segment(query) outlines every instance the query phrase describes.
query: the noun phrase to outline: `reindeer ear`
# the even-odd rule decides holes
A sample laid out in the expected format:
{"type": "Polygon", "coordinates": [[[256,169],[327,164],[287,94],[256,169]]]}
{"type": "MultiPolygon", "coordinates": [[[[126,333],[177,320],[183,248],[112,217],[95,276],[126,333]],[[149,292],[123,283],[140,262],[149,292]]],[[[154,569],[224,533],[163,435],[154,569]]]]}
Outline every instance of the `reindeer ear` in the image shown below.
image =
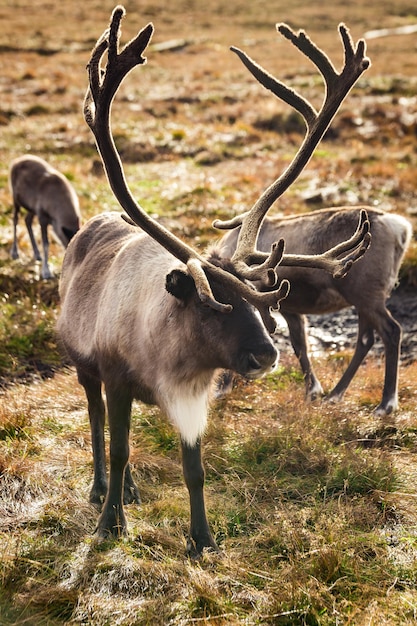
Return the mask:
{"type": "Polygon", "coordinates": [[[195,286],[194,281],[189,274],[179,269],[173,269],[166,277],[166,282],[165,286],[167,291],[172,295],[183,302],[187,301],[195,290],[195,286]]]}

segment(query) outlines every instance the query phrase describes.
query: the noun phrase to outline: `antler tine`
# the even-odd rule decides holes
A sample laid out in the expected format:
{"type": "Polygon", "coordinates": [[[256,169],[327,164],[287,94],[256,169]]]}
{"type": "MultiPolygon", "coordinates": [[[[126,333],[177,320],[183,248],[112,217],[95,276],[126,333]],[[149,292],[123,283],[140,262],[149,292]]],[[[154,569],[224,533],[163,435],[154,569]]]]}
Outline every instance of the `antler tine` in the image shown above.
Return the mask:
{"type": "Polygon", "coordinates": [[[345,97],[359,77],[370,65],[369,59],[365,57],[365,42],[361,39],[354,50],[352,40],[346,27],[341,23],[339,30],[345,53],[345,63],[342,71],[337,73],[326,54],[315,45],[302,30],[297,35],[287,24],[279,24],[276,29],[289,40],[314,63],[322,74],[326,84],[326,94],[321,108],[319,112],[301,95],[273,77],[247,55],[236,48],[232,48],[259,82],[301,114],[306,124],[306,135],[300,148],[291,163],[279,178],[267,188],[249,212],[228,222],[214,221],[215,228],[233,228],[241,224],[237,247],[232,260],[242,273],[265,283],[271,278],[264,274],[271,269],[272,261],[271,255],[257,268],[248,268],[248,259],[261,258],[256,252],[256,242],[260,227],[267,212],[272,205],[288,188],[296,179],[307,164],[345,97]]]}
{"type": "MultiPolygon", "coordinates": [[[[281,281],[279,287],[270,291],[259,291],[255,288],[237,279],[231,274],[226,274],[226,278],[225,282],[227,283],[228,278],[232,279],[230,283],[233,287],[236,293],[238,293],[256,308],[259,312],[266,328],[272,335],[276,329],[276,322],[271,314],[271,309],[277,311],[280,309],[280,301],[286,298],[290,290],[290,285],[289,281],[285,279],[281,281]]],[[[209,276],[212,272],[212,267],[216,269],[215,265],[205,268],[209,276]]]]}
{"type": "MultiPolygon", "coordinates": [[[[350,239],[344,241],[323,253],[314,255],[281,254],[280,266],[291,266],[306,267],[322,269],[332,274],[334,278],[342,278],[347,274],[354,263],[359,260],[370,246],[372,237],[370,231],[370,224],[366,210],[362,210],[360,214],[360,218],[357,229],[350,239]],[[345,257],[338,258],[341,254],[348,253],[345,257]]],[[[265,261],[271,256],[268,253],[256,250],[248,260],[248,264],[258,265],[265,264],[265,261]]],[[[284,240],[280,239],[278,243],[273,244],[273,249],[281,245],[284,250],[284,240]]],[[[241,225],[237,221],[236,226],[241,225]]]]}
{"type": "Polygon", "coordinates": [[[323,269],[332,274],[334,278],[342,278],[348,273],[354,262],[363,256],[370,245],[371,241],[370,225],[366,211],[362,209],[359,222],[357,229],[351,238],[346,240],[323,253],[318,255],[306,255],[284,254],[282,258],[281,265],[286,266],[311,267],[319,269],[323,269]],[[346,252],[350,253],[339,259],[338,257],[346,252]]]}
{"type": "Polygon", "coordinates": [[[237,54],[237,55],[252,74],[261,84],[275,95],[284,101],[299,112],[310,125],[316,119],[317,113],[310,103],[302,96],[274,77],[252,59],[243,51],[233,45],[230,49],[237,54]]]}
{"type": "MultiPolygon", "coordinates": [[[[148,24],[119,52],[120,25],[125,13],[124,7],[117,6],[112,13],[110,25],[98,40],[87,66],[89,77],[89,83],[84,104],[84,116],[95,137],[98,149],[103,162],[110,185],[115,196],[128,215],[127,221],[139,226],[182,262],[186,264],[189,272],[194,280],[201,301],[214,309],[225,313],[231,310],[231,305],[218,302],[213,295],[207,275],[216,277],[236,293],[240,294],[259,309],[267,327],[271,329],[274,323],[269,313],[269,307],[277,308],[281,299],[286,296],[288,290],[283,282],[279,288],[268,293],[257,294],[251,287],[232,274],[210,263],[186,244],[149,216],[133,197],[126,182],[121,161],[111,133],[110,120],[111,105],[119,87],[126,76],[135,66],[146,63],[146,58],[142,56],[153,34],[153,24],[148,24]],[[101,62],[107,50],[107,63],[105,68],[101,68],[101,62]]],[[[282,255],[282,251],[275,253],[275,258],[282,255]]]]}
{"type": "Polygon", "coordinates": [[[247,298],[258,310],[265,326],[268,331],[272,334],[276,331],[276,322],[271,314],[271,309],[278,311],[279,309],[279,303],[281,300],[286,298],[290,290],[290,284],[288,280],[282,280],[279,289],[269,292],[260,292],[256,290],[251,290],[251,294],[247,298]]]}

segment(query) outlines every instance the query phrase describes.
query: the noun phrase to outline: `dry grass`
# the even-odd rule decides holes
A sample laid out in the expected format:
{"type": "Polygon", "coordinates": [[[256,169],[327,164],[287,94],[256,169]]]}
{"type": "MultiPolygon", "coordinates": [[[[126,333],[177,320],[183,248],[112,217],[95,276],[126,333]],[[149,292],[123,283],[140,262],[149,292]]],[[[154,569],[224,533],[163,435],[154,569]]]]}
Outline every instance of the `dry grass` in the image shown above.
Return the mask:
{"type": "MultiPolygon", "coordinates": [[[[364,406],[372,400],[370,393],[381,384],[381,368],[370,361],[342,407],[303,404],[303,391],[290,362],[277,378],[249,384],[241,381],[230,398],[214,408],[205,445],[210,520],[223,553],[205,556],[201,563],[189,563],[183,553],[189,506],[182,481],[176,437],[157,410],[136,406],[132,432],[132,459],[143,498],[142,508],[128,507],[131,538],[97,545],[92,534],[98,511],[86,503],[91,472],[90,446],[84,399],[71,371],[27,388],[14,386],[2,396],[0,463],[2,469],[1,498],[2,591],[0,614],[3,624],[154,624],[215,623],[219,624],[296,623],[412,624],[414,617],[416,518],[415,514],[416,390],[408,383],[416,379],[416,364],[402,369],[402,412],[381,425],[364,406]]],[[[321,363],[325,381],[334,375],[334,362],[321,363]]]]}
{"type": "MultiPolygon", "coordinates": [[[[0,376],[3,382],[26,380],[0,389],[0,623],[5,626],[119,625],[335,625],[374,626],[413,625],[417,619],[416,522],[417,364],[401,367],[399,413],[380,421],[371,413],[380,396],[384,364],[369,356],[341,405],[305,404],[295,356],[283,354],[280,374],[251,384],[240,381],[231,396],[213,408],[205,444],[209,517],[222,553],[208,554],[198,563],[189,562],[184,554],[189,515],[176,435],[157,410],[137,405],[132,426],[132,461],[143,499],[142,507],[127,506],[130,536],[122,541],[97,544],[93,534],[98,511],[87,503],[92,467],[85,401],[72,370],[64,370],[53,332],[57,311],[57,281],[41,282],[22,223],[19,234],[22,261],[10,262],[11,210],[6,171],[11,159],[29,150],[44,157],[66,174],[78,191],[84,220],[103,210],[116,208],[80,110],[86,86],[85,67],[92,45],[107,24],[114,3],[68,1],[57,6],[38,0],[28,9],[24,2],[2,3],[0,43],[2,100],[0,106],[0,292],[0,376]]],[[[212,219],[246,209],[289,161],[300,143],[299,127],[287,109],[256,85],[227,47],[239,45],[272,72],[296,86],[317,105],[323,90],[309,63],[277,39],[273,22],[282,20],[306,30],[338,63],[342,62],[336,24],[345,20],[355,40],[371,29],[406,25],[417,21],[415,1],[332,3],[331,7],[302,2],[274,8],[269,1],[222,3],[178,0],[168,8],[161,0],[128,3],[123,35],[125,41],[150,19],[156,24],[155,44],[183,36],[187,43],[180,51],[160,52],[150,47],[147,66],[127,79],[114,110],[114,128],[133,191],[149,212],[159,215],[169,227],[200,248],[213,238],[212,219]]],[[[286,213],[307,210],[306,199],[322,189],[323,203],[371,203],[416,218],[417,50],[415,35],[368,39],[372,67],[350,94],[328,136],[295,186],[281,200],[277,209],[286,213]]],[[[322,357],[318,370],[327,389],[340,374],[346,355],[322,357]]],[[[416,285],[417,249],[413,242],[403,276],[416,285]]],[[[52,261],[58,275],[63,251],[52,242],[52,261]]]]}
{"type": "MultiPolygon", "coordinates": [[[[414,592],[416,573],[414,555],[416,541],[415,488],[417,432],[415,391],[402,394],[402,413],[381,425],[365,407],[370,395],[361,390],[380,383],[381,369],[372,362],[362,369],[364,385],[354,385],[344,406],[304,405],[302,387],[293,375],[292,363],[282,370],[278,383],[274,377],[254,383],[239,382],[231,397],[214,407],[205,444],[209,517],[222,551],[219,555],[206,554],[200,563],[189,563],[184,554],[189,505],[182,481],[177,438],[157,410],[136,406],[132,430],[132,459],[136,478],[141,486],[143,505],[127,507],[131,535],[123,541],[95,544],[93,532],[97,511],[86,502],[92,467],[84,399],[70,370],[31,387],[29,394],[22,386],[11,387],[5,394],[1,418],[0,464],[2,468],[0,541],[2,548],[0,616],[3,624],[183,624],[187,623],[246,624],[305,624],[365,623],[412,624],[416,608],[414,592]]],[[[402,383],[416,376],[416,364],[402,372],[402,383]]],[[[332,377],[332,363],[320,364],[325,376],[332,377]]]]}

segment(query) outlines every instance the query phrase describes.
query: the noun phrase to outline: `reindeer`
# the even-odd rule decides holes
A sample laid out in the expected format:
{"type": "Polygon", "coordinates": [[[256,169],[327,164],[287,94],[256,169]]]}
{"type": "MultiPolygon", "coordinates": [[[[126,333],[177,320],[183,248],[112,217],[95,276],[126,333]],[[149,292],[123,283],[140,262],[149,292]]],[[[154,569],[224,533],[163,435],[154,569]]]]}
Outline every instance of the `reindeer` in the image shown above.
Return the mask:
{"type": "Polygon", "coordinates": [[[13,223],[13,242],[11,253],[12,259],[17,259],[19,255],[17,240],[17,226],[20,208],[23,207],[27,212],[25,221],[32,246],[35,260],[42,261],[41,278],[50,279],[53,275],[48,264],[49,245],[47,231],[48,225],[52,224],[53,229],[59,240],[66,249],[70,240],[80,228],[80,216],[78,196],[66,177],[41,158],[28,154],[11,161],[9,181],[14,206],[13,223]],[[37,216],[40,224],[43,249],[43,261],[42,259],[32,229],[33,218],[37,216]]]}
{"type": "Polygon", "coordinates": [[[250,379],[261,376],[275,367],[279,355],[270,337],[276,327],[271,312],[288,293],[288,281],[282,281],[277,287],[277,266],[291,264],[320,267],[336,275],[344,275],[370,244],[369,223],[364,212],[352,237],[320,255],[285,255],[281,239],[267,254],[256,250],[256,241],[259,228],[272,203],[302,170],[351,87],[369,65],[363,40],[355,48],[345,25],[339,27],[345,50],[345,67],[338,75],[327,58],[303,33],[296,34],[283,24],[278,29],[319,66],[328,85],[327,95],[319,114],[298,95],[276,81],[279,96],[307,114],[310,128],[287,176],[282,176],[241,220],[241,232],[236,250],[231,258],[223,258],[214,247],[202,256],[149,216],[131,195],[110,128],[111,103],[123,79],[136,66],[147,60],[142,56],[153,34],[153,24],[148,24],[119,52],[120,24],[125,10],[120,5],[114,9],[109,27],[95,45],[88,65],[89,83],[84,106],[84,116],[93,133],[113,192],[127,215],[123,221],[118,213],[101,214],[89,221],[72,240],[65,254],[60,284],[61,308],[58,331],[63,344],[75,364],[79,381],[87,395],[95,473],[89,501],[103,506],[97,525],[98,538],[127,534],[127,523],[122,504],[141,500],[129,464],[129,431],[132,401],[136,399],[159,406],[180,432],[183,472],[190,499],[191,520],[187,548],[189,555],[198,557],[204,549],[218,549],[207,520],[204,498],[204,471],[201,454],[201,441],[205,428],[212,384],[218,368],[228,368],[250,379]],[[110,476],[107,484],[104,437],[105,406],[102,394],[102,383],[105,387],[110,435],[110,476]],[[251,285],[256,280],[266,289],[263,293],[251,285]],[[102,68],[102,58],[107,51],[107,64],[102,68]]]}
{"type": "MultiPolygon", "coordinates": [[[[282,301],[280,312],[287,324],[292,345],[301,367],[305,381],[307,399],[314,399],[323,395],[323,389],[313,369],[308,355],[306,331],[306,314],[322,314],[337,311],[349,306],[355,306],[358,316],[358,332],[355,350],[349,365],[340,380],[328,394],[326,398],[332,401],[340,401],[363,360],[373,345],[375,332],[382,338],[385,354],[385,379],[381,401],[375,410],[377,415],[387,415],[398,408],[398,373],[401,338],[401,327],[386,307],[386,301],[397,281],[399,269],[412,235],[411,224],[404,217],[369,207],[340,207],[324,209],[300,215],[266,217],[260,230],[257,245],[260,250],[268,250],[278,237],[284,238],[286,251],[303,254],[317,254],[341,240],[357,221],[362,210],[366,210],[370,224],[372,236],[372,245],[365,259],[359,260],[343,280],[336,279],[322,270],[312,268],[280,267],[280,278],[289,280],[291,287],[288,297],[282,301]]],[[[225,236],[218,245],[222,255],[232,255],[236,245],[239,231],[232,231],[225,236]]],[[[231,384],[232,374],[224,374],[220,394],[224,393],[231,384]]]]}

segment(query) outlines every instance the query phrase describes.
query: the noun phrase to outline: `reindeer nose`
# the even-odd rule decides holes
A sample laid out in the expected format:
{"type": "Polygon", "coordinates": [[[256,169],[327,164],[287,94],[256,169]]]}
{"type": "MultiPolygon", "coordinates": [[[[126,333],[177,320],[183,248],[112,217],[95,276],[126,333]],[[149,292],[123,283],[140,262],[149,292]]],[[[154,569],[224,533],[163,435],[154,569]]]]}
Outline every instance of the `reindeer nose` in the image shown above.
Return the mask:
{"type": "Polygon", "coordinates": [[[249,353],[247,360],[247,369],[246,376],[252,379],[257,378],[273,370],[276,366],[278,360],[279,354],[277,350],[273,344],[265,344],[262,349],[255,353],[253,352],[249,353]]]}
{"type": "Polygon", "coordinates": [[[278,356],[278,352],[276,348],[272,345],[267,347],[266,347],[264,351],[255,354],[251,353],[249,357],[249,362],[256,366],[256,363],[260,367],[269,367],[275,364],[277,360],[278,356]]]}

